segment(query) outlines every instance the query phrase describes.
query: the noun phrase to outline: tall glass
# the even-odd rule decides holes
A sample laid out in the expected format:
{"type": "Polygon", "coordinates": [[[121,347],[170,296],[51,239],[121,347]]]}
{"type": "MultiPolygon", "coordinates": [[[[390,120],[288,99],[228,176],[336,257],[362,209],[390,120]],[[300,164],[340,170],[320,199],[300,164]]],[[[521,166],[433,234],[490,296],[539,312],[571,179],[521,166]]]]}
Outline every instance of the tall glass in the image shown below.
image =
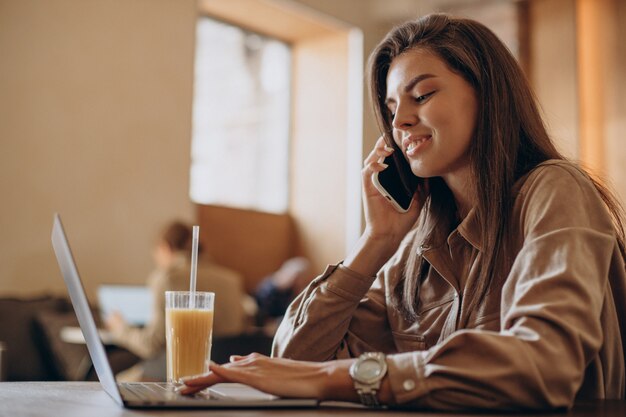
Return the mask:
{"type": "Polygon", "coordinates": [[[165,312],[167,371],[167,381],[173,383],[179,383],[181,378],[191,376],[203,374],[208,372],[211,352],[215,294],[210,292],[195,292],[192,300],[190,291],[166,291],[165,295],[166,299],[165,312]]]}

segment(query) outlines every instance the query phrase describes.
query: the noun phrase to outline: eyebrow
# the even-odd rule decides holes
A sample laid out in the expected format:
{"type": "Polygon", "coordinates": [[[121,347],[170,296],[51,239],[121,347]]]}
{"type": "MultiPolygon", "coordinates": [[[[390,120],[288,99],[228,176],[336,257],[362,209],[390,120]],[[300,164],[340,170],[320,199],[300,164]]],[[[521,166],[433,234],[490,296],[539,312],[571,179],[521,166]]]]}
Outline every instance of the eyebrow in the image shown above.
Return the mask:
{"type": "MultiPolygon", "coordinates": [[[[417,76],[412,79],[405,85],[403,89],[405,93],[407,93],[411,90],[420,82],[426,79],[436,77],[436,75],[428,73],[424,74],[422,74],[417,76]]],[[[386,105],[387,103],[396,101],[390,98],[388,98],[384,100],[386,105]]]]}

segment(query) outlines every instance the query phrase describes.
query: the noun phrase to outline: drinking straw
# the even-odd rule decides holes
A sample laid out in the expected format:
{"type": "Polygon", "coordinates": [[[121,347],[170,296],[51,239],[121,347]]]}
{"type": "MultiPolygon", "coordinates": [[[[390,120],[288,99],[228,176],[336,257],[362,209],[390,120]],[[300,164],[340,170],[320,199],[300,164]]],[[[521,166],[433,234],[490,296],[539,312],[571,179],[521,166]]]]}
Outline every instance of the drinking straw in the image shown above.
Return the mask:
{"type": "Polygon", "coordinates": [[[199,240],[199,226],[195,225],[193,227],[192,245],[191,264],[190,289],[189,309],[193,309],[195,306],[196,279],[197,271],[198,244],[199,240]]]}

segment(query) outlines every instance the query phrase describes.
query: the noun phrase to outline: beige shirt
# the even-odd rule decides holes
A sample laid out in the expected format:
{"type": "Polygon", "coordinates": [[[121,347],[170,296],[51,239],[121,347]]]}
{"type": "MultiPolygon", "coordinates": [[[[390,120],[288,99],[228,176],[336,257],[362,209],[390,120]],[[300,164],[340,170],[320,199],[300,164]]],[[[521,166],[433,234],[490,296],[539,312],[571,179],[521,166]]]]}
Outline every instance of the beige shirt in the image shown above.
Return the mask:
{"type": "Polygon", "coordinates": [[[401,276],[413,239],[421,239],[418,227],[411,232],[395,254],[375,277],[362,276],[341,265],[328,267],[291,305],[274,339],[273,355],[304,360],[320,361],[357,356],[364,352],[379,351],[387,353],[388,375],[395,402],[410,407],[425,407],[446,410],[469,408],[495,409],[569,407],[577,399],[604,398],[624,398],[625,383],[624,352],[626,278],[624,261],[618,247],[610,216],[599,195],[589,180],[568,163],[561,161],[547,161],[518,182],[512,215],[513,225],[508,240],[513,261],[502,287],[489,292],[484,303],[472,311],[468,309],[468,290],[481,268],[481,244],[474,212],[440,242],[423,242],[419,249],[430,266],[421,284],[419,318],[408,322],[391,305],[390,294],[401,276]]]}
{"type": "MultiPolygon", "coordinates": [[[[143,328],[127,326],[113,335],[118,345],[122,346],[144,359],[153,358],[165,349],[165,290],[189,291],[190,269],[190,260],[182,254],[177,256],[172,265],[167,270],[157,269],[148,278],[147,283],[153,296],[151,319],[143,328]]],[[[199,262],[197,273],[197,290],[215,292],[213,337],[236,335],[243,332],[247,319],[243,306],[245,298],[243,286],[243,280],[240,274],[230,269],[211,263],[199,262]]]]}

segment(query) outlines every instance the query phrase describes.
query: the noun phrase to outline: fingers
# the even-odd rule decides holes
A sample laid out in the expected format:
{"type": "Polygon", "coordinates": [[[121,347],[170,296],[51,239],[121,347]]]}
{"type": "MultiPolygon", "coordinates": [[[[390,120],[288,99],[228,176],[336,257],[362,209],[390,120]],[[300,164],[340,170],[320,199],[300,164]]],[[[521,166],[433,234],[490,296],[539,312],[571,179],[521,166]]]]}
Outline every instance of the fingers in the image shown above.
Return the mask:
{"type": "Polygon", "coordinates": [[[183,395],[192,395],[206,388],[214,385],[221,382],[226,382],[226,380],[221,376],[214,372],[214,369],[219,366],[212,362],[211,362],[209,366],[210,372],[205,375],[193,378],[183,378],[182,381],[185,384],[176,388],[176,392],[183,395]]]}
{"type": "Polygon", "coordinates": [[[225,382],[227,381],[224,378],[212,371],[208,375],[184,381],[184,385],[180,386],[176,388],[176,392],[183,395],[192,395],[218,383],[225,382]]]}
{"type": "Polygon", "coordinates": [[[387,145],[382,135],[377,141],[373,149],[364,161],[364,174],[370,174],[373,172],[378,172],[383,170],[388,167],[384,162],[385,158],[390,155],[394,152],[394,148],[387,145]]]}
{"type": "Polygon", "coordinates": [[[201,376],[190,379],[183,379],[182,382],[187,386],[208,386],[217,383],[218,376],[212,372],[211,372],[206,375],[201,376]]]}
{"type": "Polygon", "coordinates": [[[240,374],[236,372],[232,372],[232,368],[217,365],[212,368],[212,372],[226,381],[233,382],[240,382],[244,383],[249,382],[242,379],[245,379],[240,374]]]}
{"type": "Polygon", "coordinates": [[[228,368],[232,366],[239,367],[266,357],[258,353],[253,353],[245,356],[235,355],[230,356],[230,363],[221,366],[211,362],[209,367],[210,373],[206,375],[188,379],[183,379],[184,385],[175,390],[182,395],[192,395],[206,388],[221,382],[247,382],[243,380],[244,376],[237,372],[230,371],[228,368]]]}
{"type": "Polygon", "coordinates": [[[210,373],[204,376],[184,381],[185,385],[176,389],[177,392],[183,395],[192,395],[204,389],[212,386],[218,383],[224,382],[245,383],[251,385],[249,380],[250,376],[240,370],[244,368],[228,368],[229,363],[224,366],[218,365],[214,363],[210,363],[210,373]]]}
{"type": "Polygon", "coordinates": [[[189,387],[185,385],[183,385],[178,387],[174,390],[179,394],[184,395],[193,395],[199,392],[208,387],[208,386],[189,387]]]}
{"type": "Polygon", "coordinates": [[[266,363],[269,358],[258,353],[254,353],[245,356],[233,355],[231,362],[223,365],[218,365],[211,362],[210,366],[211,373],[220,378],[224,381],[245,383],[252,385],[252,383],[255,375],[258,376],[260,371],[259,365],[266,363]]]}
{"type": "Polygon", "coordinates": [[[229,359],[231,363],[254,358],[262,357],[265,356],[255,352],[252,353],[244,356],[240,355],[231,355],[229,359]]]}
{"type": "Polygon", "coordinates": [[[215,367],[219,366],[212,362],[211,362],[209,366],[209,373],[205,375],[200,376],[191,378],[183,378],[182,381],[186,386],[208,386],[223,381],[217,381],[220,379],[218,375],[214,374],[212,371],[215,367]]]}

